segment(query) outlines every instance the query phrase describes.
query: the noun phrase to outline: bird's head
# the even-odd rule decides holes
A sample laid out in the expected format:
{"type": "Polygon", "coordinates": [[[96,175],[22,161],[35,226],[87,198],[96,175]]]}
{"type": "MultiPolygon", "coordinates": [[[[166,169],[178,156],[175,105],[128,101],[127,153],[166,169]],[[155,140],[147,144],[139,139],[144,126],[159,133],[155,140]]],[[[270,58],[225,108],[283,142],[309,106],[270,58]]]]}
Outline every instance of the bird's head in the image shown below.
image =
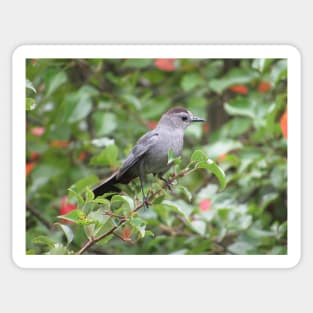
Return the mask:
{"type": "Polygon", "coordinates": [[[160,121],[161,124],[166,125],[172,126],[176,128],[184,129],[186,128],[194,122],[205,122],[205,120],[201,118],[194,116],[191,112],[186,109],[182,107],[175,107],[166,112],[162,117],[160,121]]]}

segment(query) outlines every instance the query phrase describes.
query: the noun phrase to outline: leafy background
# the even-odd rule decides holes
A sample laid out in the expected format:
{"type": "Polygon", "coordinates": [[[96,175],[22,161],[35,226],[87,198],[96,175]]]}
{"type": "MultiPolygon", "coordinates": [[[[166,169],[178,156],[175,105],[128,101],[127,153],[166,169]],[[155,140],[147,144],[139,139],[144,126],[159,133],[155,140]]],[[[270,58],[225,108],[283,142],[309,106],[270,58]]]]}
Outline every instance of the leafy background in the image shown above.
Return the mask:
{"type": "Polygon", "coordinates": [[[117,229],[82,252],[93,254],[287,254],[287,61],[277,59],[52,59],[29,59],[27,63],[26,97],[27,123],[27,157],[26,164],[27,186],[27,254],[68,254],[79,253],[85,244],[119,225],[121,216],[128,218],[117,229]],[[146,185],[147,190],[158,191],[149,209],[134,210],[140,203],[141,198],[137,180],[125,189],[122,196],[115,195],[110,202],[103,197],[95,199],[89,189],[117,169],[138,138],[147,131],[154,128],[162,113],[175,105],[182,105],[198,116],[207,118],[208,124],[190,126],[186,132],[184,154],[172,171],[184,171],[191,161],[200,161],[207,157],[215,161],[216,170],[222,169],[226,176],[218,180],[212,169],[192,171],[174,181],[173,193],[162,188],[162,183],[150,176],[146,185]],[[222,183],[227,183],[226,189],[221,188],[222,183]]]}

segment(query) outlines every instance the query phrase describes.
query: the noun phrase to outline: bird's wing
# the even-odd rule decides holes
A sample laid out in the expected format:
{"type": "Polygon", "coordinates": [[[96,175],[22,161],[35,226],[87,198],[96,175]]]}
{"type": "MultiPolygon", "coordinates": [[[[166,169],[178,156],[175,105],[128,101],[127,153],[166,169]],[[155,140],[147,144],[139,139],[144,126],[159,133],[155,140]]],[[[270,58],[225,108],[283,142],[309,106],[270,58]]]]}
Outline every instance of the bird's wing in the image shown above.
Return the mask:
{"type": "Polygon", "coordinates": [[[142,136],[138,141],[122,165],[119,171],[118,170],[117,178],[119,178],[128,170],[140,160],[141,158],[150,148],[152,146],[159,140],[159,134],[154,130],[153,130],[142,136]]]}

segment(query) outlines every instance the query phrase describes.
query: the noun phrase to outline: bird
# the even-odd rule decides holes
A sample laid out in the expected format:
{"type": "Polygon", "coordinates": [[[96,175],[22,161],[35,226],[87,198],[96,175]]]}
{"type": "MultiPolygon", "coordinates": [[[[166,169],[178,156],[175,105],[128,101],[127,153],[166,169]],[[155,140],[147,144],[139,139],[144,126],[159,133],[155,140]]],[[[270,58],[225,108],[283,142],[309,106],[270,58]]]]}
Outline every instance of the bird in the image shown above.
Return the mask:
{"type": "Polygon", "coordinates": [[[140,181],[142,195],[144,206],[148,208],[148,201],[144,191],[144,180],[147,174],[152,174],[157,175],[159,179],[163,180],[170,190],[169,182],[163,176],[173,164],[168,164],[168,156],[169,150],[173,151],[175,156],[179,157],[182,153],[184,141],[184,130],[194,122],[205,122],[205,120],[195,116],[187,109],[178,106],[171,109],[164,113],[157,124],[156,128],[143,135],[137,142],[118,170],[92,189],[95,197],[105,194],[103,193],[117,192],[121,191],[117,184],[127,184],[135,178],[139,177],[140,181]]]}

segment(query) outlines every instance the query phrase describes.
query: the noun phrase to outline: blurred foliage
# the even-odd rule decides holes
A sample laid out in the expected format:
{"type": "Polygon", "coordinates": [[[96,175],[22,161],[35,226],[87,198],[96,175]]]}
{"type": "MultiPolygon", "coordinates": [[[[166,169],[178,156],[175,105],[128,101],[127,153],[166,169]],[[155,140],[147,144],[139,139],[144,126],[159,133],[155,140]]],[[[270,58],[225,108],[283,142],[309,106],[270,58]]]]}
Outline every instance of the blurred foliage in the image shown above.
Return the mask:
{"type": "Polygon", "coordinates": [[[27,157],[26,164],[27,186],[27,254],[71,254],[81,252],[93,254],[287,254],[287,61],[277,59],[41,59],[28,59],[27,63],[26,94],[27,126],[27,157]],[[165,111],[176,105],[184,106],[195,114],[208,120],[204,125],[192,125],[186,130],[184,151],[181,159],[175,160],[175,167],[167,174],[173,181],[173,193],[160,186],[164,183],[150,176],[145,188],[153,195],[152,205],[147,209],[140,209],[141,195],[137,178],[119,195],[114,195],[110,201],[105,196],[94,199],[90,188],[119,167],[137,139],[154,126],[165,111]],[[87,243],[97,237],[101,239],[84,251],[79,250],[87,243]]]}

